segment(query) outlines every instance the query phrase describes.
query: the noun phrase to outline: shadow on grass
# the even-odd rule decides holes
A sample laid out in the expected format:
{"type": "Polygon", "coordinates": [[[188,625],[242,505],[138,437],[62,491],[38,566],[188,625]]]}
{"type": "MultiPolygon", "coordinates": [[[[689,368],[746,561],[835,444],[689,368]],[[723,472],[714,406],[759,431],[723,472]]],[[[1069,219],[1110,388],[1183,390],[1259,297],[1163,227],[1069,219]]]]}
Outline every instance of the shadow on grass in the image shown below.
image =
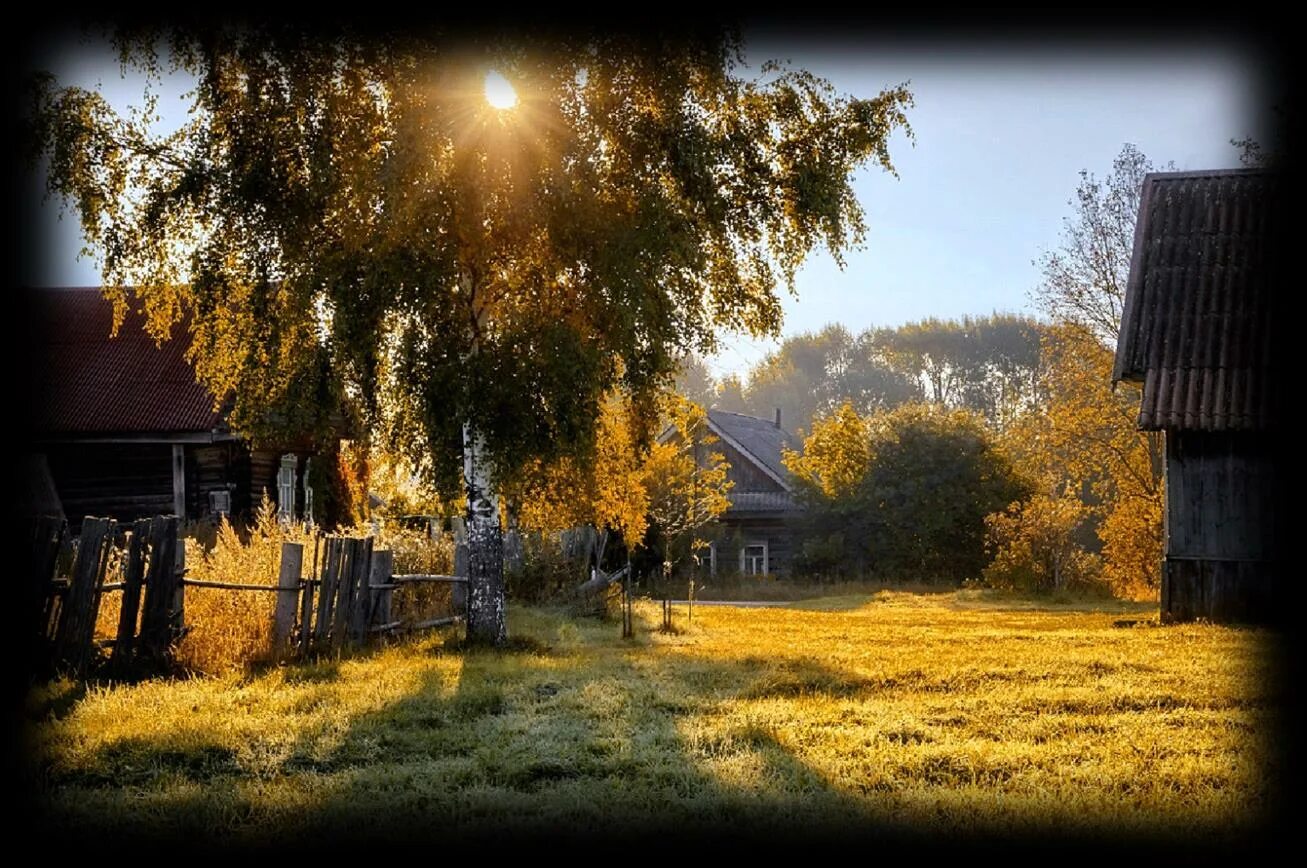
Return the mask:
{"type": "MultiPolygon", "coordinates": [[[[621,642],[611,633],[581,645],[567,638],[576,626],[543,618],[526,632],[559,635],[559,642],[521,637],[504,650],[466,648],[453,639],[425,653],[458,659],[459,668],[427,667],[403,696],[330,729],[297,733],[288,753],[263,766],[252,765],[218,742],[201,739],[182,750],[134,736],[103,748],[77,772],[49,774],[49,790],[74,789],[59,806],[53,824],[103,836],[251,844],[441,844],[451,840],[489,844],[545,838],[751,842],[803,839],[919,841],[931,832],[918,826],[888,824],[874,802],[840,787],[802,759],[790,742],[803,732],[775,729],[763,718],[731,714],[737,704],[810,696],[854,700],[897,689],[948,692],[1019,677],[1003,671],[956,673],[943,678],[913,669],[883,678],[853,675],[813,661],[752,656],[726,660],[695,654],[689,645],[671,653],[651,653],[656,621],[643,619],[635,643],[621,642]]],[[[319,661],[284,673],[287,684],[322,684],[323,695],[308,702],[330,701],[326,689],[342,677],[338,661],[319,661]]],[[[943,788],[964,785],[971,770],[961,765],[926,768],[924,779],[943,788]]],[[[889,723],[881,737],[910,746],[930,739],[927,730],[889,723]]],[[[889,783],[868,779],[873,790],[889,783]]]]}
{"type": "MultiPolygon", "coordinates": [[[[779,734],[758,723],[715,729],[710,725],[724,705],[741,699],[820,692],[838,696],[867,686],[845,684],[841,674],[814,664],[784,669],[779,679],[765,658],[724,661],[692,656],[654,654],[616,639],[574,650],[524,638],[505,650],[461,649],[455,642],[437,652],[461,658],[457,678],[432,668],[405,697],[349,721],[342,733],[304,732],[274,768],[246,769],[229,749],[202,739],[182,752],[135,737],[104,747],[76,773],[50,774],[50,789],[72,788],[93,794],[59,822],[96,826],[97,835],[256,843],[277,839],[351,843],[367,838],[394,843],[513,836],[623,839],[638,836],[819,834],[872,830],[865,806],[799,759],[779,734]],[[141,790],[149,810],[127,812],[87,809],[125,789],[141,790]],[[308,800],[271,808],[259,797],[260,787],[289,786],[308,800]]],[[[285,678],[292,683],[311,684],[340,677],[338,668],[319,663],[285,678]]]]}

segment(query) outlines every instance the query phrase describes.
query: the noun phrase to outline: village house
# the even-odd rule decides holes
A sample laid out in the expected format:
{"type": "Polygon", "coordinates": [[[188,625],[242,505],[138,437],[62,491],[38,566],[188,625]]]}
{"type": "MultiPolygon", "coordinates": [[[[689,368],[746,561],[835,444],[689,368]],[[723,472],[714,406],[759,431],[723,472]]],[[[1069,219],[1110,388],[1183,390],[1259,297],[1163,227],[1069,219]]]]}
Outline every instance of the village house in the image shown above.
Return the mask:
{"type": "Polygon", "coordinates": [[[34,356],[30,450],[24,461],[25,487],[31,491],[30,510],[64,515],[75,531],[85,516],[108,516],[124,521],[157,514],[176,514],[188,520],[248,515],[266,492],[282,516],[297,518],[313,514],[313,490],[309,481],[314,452],[308,443],[286,442],[275,448],[253,448],[227,428],[225,406],[215,406],[214,396],[196,380],[195,370],[185,357],[190,340],[183,335],[158,345],[145,331],[141,314],[129,312],[116,337],[111,337],[112,306],[95,287],[28,290],[34,356]]]}
{"type": "MultiPolygon", "coordinates": [[[[710,451],[722,453],[729,465],[727,476],[733,485],[728,494],[731,506],[720,516],[706,555],[706,572],[711,576],[735,572],[745,575],[781,575],[789,572],[795,544],[794,523],[801,509],[795,498],[791,479],[782,461],[782,448],[801,450],[801,443],[783,428],[779,408],[773,419],[764,419],[715,409],[707,411],[707,429],[717,439],[710,451]]],[[[675,428],[670,428],[659,437],[664,442],[675,436],[675,428]]]]}

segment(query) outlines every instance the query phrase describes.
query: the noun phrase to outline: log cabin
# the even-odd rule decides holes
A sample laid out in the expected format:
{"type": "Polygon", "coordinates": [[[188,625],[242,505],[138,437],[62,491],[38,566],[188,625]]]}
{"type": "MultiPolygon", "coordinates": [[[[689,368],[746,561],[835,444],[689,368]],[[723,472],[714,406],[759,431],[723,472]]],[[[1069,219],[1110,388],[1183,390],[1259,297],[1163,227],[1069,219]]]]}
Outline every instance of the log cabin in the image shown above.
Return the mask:
{"type": "Polygon", "coordinates": [[[309,443],[290,441],[256,449],[231,432],[225,421],[228,407],[196,380],[195,369],[185,357],[190,343],[186,333],[157,345],[144,329],[144,317],[130,310],[116,337],[111,337],[112,305],[96,287],[29,289],[27,302],[33,359],[29,455],[24,463],[31,468],[33,490],[53,489],[54,499],[45,493],[37,509],[66,516],[75,534],[84,516],[109,516],[124,522],[155,514],[176,514],[190,521],[222,516],[245,517],[256,509],[265,491],[283,516],[301,518],[314,512],[308,474],[316,452],[309,443]]]}
{"type": "MultiPolygon", "coordinates": [[[[722,453],[729,466],[727,477],[733,484],[727,495],[731,505],[717,520],[717,526],[708,533],[711,539],[707,554],[706,572],[711,576],[727,573],[750,575],[783,575],[789,573],[795,544],[795,521],[802,509],[795,498],[789,473],[782,463],[782,448],[801,450],[801,443],[782,427],[781,412],[777,409],[773,420],[713,409],[707,412],[707,429],[716,440],[709,451],[722,453]]],[[[675,427],[669,427],[659,436],[662,443],[678,436],[675,427]]]]}
{"type": "Polygon", "coordinates": [[[1270,259],[1279,252],[1282,225],[1275,175],[1261,169],[1152,173],[1144,181],[1112,379],[1141,385],[1140,430],[1165,432],[1165,537],[1161,593],[1161,619],[1261,622],[1272,620],[1279,604],[1274,556],[1278,475],[1274,461],[1278,398],[1273,361],[1277,287],[1270,259]]]}

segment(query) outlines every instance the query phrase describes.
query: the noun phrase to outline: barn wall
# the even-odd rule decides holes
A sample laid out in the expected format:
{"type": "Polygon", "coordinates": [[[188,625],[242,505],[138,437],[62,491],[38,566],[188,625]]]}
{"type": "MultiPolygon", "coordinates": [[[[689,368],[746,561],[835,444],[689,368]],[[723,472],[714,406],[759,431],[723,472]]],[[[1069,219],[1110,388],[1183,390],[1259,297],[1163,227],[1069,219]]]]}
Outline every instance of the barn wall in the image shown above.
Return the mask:
{"type": "Polygon", "coordinates": [[[61,443],[44,446],[51,474],[71,527],[78,533],[83,518],[89,515],[113,517],[121,522],[148,516],[173,513],[172,448],[170,444],[123,444],[61,443]]]}
{"type": "Polygon", "coordinates": [[[1167,436],[1167,556],[1221,559],[1270,559],[1273,543],[1272,488],[1275,476],[1266,439],[1248,433],[1212,432],[1169,432],[1167,436]]]}
{"type": "Polygon", "coordinates": [[[1166,503],[1166,561],[1163,572],[1162,615],[1166,620],[1265,621],[1274,613],[1271,597],[1274,520],[1272,506],[1275,477],[1269,442],[1265,436],[1246,432],[1181,432],[1167,432],[1166,503]]]}

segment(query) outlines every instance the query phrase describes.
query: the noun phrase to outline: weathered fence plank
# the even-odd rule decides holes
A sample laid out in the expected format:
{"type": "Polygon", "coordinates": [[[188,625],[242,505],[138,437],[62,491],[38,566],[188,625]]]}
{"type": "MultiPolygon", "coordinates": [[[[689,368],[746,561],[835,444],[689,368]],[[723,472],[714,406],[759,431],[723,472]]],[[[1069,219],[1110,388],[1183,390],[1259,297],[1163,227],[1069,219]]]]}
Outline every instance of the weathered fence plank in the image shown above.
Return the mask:
{"type": "Polygon", "coordinates": [[[351,607],[356,563],[358,556],[357,540],[351,538],[341,539],[340,545],[342,554],[340,566],[336,581],[334,605],[334,613],[330,623],[330,644],[332,652],[338,652],[343,646],[346,632],[350,625],[352,613],[351,607]]]}
{"type": "Polygon", "coordinates": [[[120,669],[129,664],[133,653],[145,573],[147,539],[151,523],[149,519],[141,519],[134,522],[128,542],[124,570],[123,595],[120,608],[119,622],[111,659],[113,665],[120,669]]]}
{"type": "Polygon", "coordinates": [[[360,640],[367,637],[366,630],[371,609],[372,595],[369,589],[372,571],[373,537],[366,537],[358,542],[357,547],[358,558],[354,566],[351,588],[352,594],[349,627],[347,638],[360,640]]]}
{"type": "Polygon", "coordinates": [[[84,519],[69,587],[62,602],[55,640],[55,659],[78,673],[83,669],[90,655],[99,601],[99,586],[103,580],[116,523],[112,518],[88,518],[84,519]]]}
{"type": "Polygon", "coordinates": [[[25,627],[31,640],[39,647],[50,633],[50,615],[53,599],[52,586],[55,575],[59,553],[63,544],[67,526],[63,519],[53,516],[39,516],[32,523],[32,530],[29,569],[29,573],[26,577],[23,614],[25,627]]]}
{"type": "Polygon", "coordinates": [[[291,638],[299,595],[303,555],[303,545],[296,543],[287,542],[282,544],[279,572],[278,593],[274,615],[274,625],[272,638],[275,655],[279,658],[284,656],[291,638]]]}
{"type": "Polygon", "coordinates": [[[174,609],[182,587],[176,561],[178,521],[176,516],[158,516],[151,520],[149,535],[150,551],[147,571],[143,611],[138,645],[141,650],[156,660],[162,660],[167,657],[175,635],[173,623],[174,609]]]}
{"type": "Polygon", "coordinates": [[[390,581],[393,573],[394,555],[393,551],[383,549],[374,551],[369,579],[369,611],[365,624],[369,629],[376,623],[386,624],[391,622],[391,608],[393,589],[397,586],[390,581]]]}
{"type": "Polygon", "coordinates": [[[325,542],[318,594],[317,615],[314,630],[314,641],[320,643],[327,639],[331,626],[338,573],[342,554],[343,540],[339,538],[328,538],[325,542]]]}

